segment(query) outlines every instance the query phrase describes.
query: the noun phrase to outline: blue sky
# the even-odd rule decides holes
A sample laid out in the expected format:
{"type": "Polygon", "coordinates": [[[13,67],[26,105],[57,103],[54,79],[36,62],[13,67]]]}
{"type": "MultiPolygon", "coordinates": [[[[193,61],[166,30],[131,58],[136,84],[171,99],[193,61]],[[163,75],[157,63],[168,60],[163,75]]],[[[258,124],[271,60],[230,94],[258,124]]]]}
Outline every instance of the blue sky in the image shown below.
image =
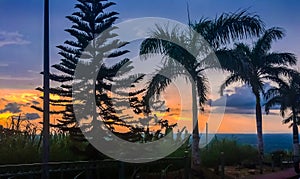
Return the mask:
{"type": "MultiPolygon", "coordinates": [[[[279,0],[242,0],[162,0],[116,0],[117,5],[110,9],[120,13],[120,17],[119,22],[132,18],[147,17],[162,17],[176,20],[183,23],[187,23],[186,3],[189,2],[191,17],[192,21],[196,21],[201,17],[207,17],[212,18],[224,12],[233,12],[239,9],[249,9],[249,12],[258,14],[264,21],[268,27],[277,26],[285,28],[287,35],[284,39],[274,44],[274,50],[279,50],[292,52],[299,56],[300,52],[298,45],[300,38],[298,34],[300,30],[300,1],[294,0],[285,1],[279,0]]],[[[0,0],[0,88],[23,88],[32,89],[41,84],[41,76],[37,74],[42,70],[42,46],[43,0],[0,0]]],[[[50,0],[51,26],[51,65],[59,61],[58,51],[55,46],[61,44],[70,37],[64,30],[72,25],[66,20],[65,16],[74,12],[74,8],[75,0],[50,0]]]]}
{"type": "MultiPolygon", "coordinates": [[[[116,0],[117,5],[110,9],[120,13],[118,22],[134,18],[149,17],[160,17],[172,19],[187,24],[187,13],[186,4],[189,3],[190,9],[191,20],[196,21],[203,17],[213,18],[224,12],[234,12],[240,9],[248,9],[249,12],[258,14],[266,24],[267,27],[277,26],[282,27],[286,30],[286,37],[278,42],[274,43],[273,50],[280,51],[291,52],[300,57],[300,49],[298,44],[300,41],[300,1],[296,0],[287,0],[289,1],[278,0],[194,0],[116,0]]],[[[0,95],[1,90],[7,92],[11,89],[25,89],[32,90],[36,87],[42,85],[42,76],[38,73],[42,71],[43,39],[43,0],[0,0],[0,95]]],[[[63,30],[72,26],[64,16],[71,15],[74,11],[75,0],[50,0],[50,16],[51,64],[58,63],[60,59],[56,46],[61,44],[66,40],[72,38],[63,30]]],[[[253,114],[253,107],[254,99],[250,91],[244,87],[234,89],[234,93],[229,96],[229,105],[225,112],[231,113],[248,114],[253,114]],[[247,104],[239,104],[238,106],[234,103],[237,98],[244,98],[240,101],[247,101],[247,104]]],[[[14,109],[18,111],[18,106],[12,103],[0,109],[3,110],[14,109]]],[[[276,126],[280,126],[273,131],[282,130],[280,120],[278,116],[276,126]]],[[[4,100],[0,100],[0,105],[6,103],[4,100]]],[[[253,115],[248,118],[253,120],[253,115]]],[[[233,118],[238,121],[239,117],[233,118]]]]}

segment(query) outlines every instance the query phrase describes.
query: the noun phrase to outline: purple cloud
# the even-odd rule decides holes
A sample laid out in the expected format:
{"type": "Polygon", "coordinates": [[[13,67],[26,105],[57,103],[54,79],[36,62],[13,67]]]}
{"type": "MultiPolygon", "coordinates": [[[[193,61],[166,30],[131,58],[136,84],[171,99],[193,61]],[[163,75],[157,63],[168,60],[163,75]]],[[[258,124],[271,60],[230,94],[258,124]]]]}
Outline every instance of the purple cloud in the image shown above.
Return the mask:
{"type": "Polygon", "coordinates": [[[5,105],[4,109],[0,110],[0,113],[10,112],[13,113],[17,113],[21,112],[20,108],[21,106],[20,104],[13,102],[15,103],[9,103],[5,105]]]}
{"type": "Polygon", "coordinates": [[[23,35],[18,32],[12,32],[0,31],[0,47],[2,47],[8,45],[20,45],[29,44],[30,42],[26,40],[23,39],[23,35]]]}
{"type": "Polygon", "coordinates": [[[27,113],[26,115],[25,113],[26,119],[31,120],[39,119],[40,118],[39,114],[35,113],[27,113]]]}

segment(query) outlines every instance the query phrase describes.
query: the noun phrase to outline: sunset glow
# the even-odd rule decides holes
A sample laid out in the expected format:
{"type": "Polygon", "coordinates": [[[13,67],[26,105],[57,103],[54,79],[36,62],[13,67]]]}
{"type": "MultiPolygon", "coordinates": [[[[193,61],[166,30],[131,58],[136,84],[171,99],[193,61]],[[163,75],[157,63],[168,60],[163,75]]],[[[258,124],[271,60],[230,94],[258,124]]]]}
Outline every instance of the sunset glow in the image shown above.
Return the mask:
{"type": "MultiPolygon", "coordinates": [[[[9,117],[20,114],[24,115],[31,114],[35,119],[31,121],[41,121],[42,114],[29,106],[36,105],[42,107],[41,93],[33,89],[42,85],[42,75],[38,74],[42,71],[42,7],[42,2],[28,1],[17,6],[15,5],[17,1],[1,1],[0,6],[4,12],[1,18],[2,25],[0,29],[0,109],[0,124],[5,126],[9,117]],[[28,20],[28,26],[25,26],[20,20],[21,18],[28,20]]],[[[284,39],[274,43],[273,51],[285,51],[293,53],[298,57],[300,53],[298,46],[300,40],[298,33],[300,26],[286,20],[300,16],[292,13],[285,13],[291,11],[299,13],[295,8],[299,7],[297,2],[291,3],[296,5],[283,5],[282,2],[277,1],[273,4],[267,1],[260,2],[256,1],[245,1],[237,3],[213,2],[191,1],[191,19],[197,20],[201,17],[213,17],[223,12],[235,12],[237,9],[250,8],[249,12],[256,12],[263,18],[266,23],[267,27],[284,25],[287,35],[284,39]]],[[[253,110],[253,98],[245,86],[240,85],[227,90],[228,97],[225,115],[220,117],[222,122],[216,121],[211,118],[209,122],[210,107],[206,105],[204,113],[199,112],[199,124],[201,131],[205,131],[205,125],[208,120],[210,129],[220,133],[256,133],[255,122],[255,116],[253,110]],[[235,107],[240,104],[239,108],[235,107]],[[237,100],[241,104],[236,103],[237,100]]],[[[140,17],[155,16],[177,20],[183,23],[186,23],[186,2],[180,2],[172,3],[172,8],[177,9],[173,11],[167,11],[155,8],[150,11],[146,8],[158,5],[167,9],[171,6],[168,2],[155,1],[151,2],[144,1],[136,4],[132,2],[128,3],[124,1],[117,1],[117,11],[120,12],[120,17],[117,23],[130,19],[140,17]]],[[[51,60],[51,65],[59,63],[60,57],[56,46],[61,44],[71,37],[63,30],[71,26],[70,22],[64,17],[73,13],[75,1],[63,1],[53,0],[51,3],[51,9],[55,9],[55,13],[51,14],[51,42],[50,46],[51,60]]],[[[178,121],[180,124],[177,128],[183,128],[184,124],[191,121],[190,87],[183,81],[178,84],[187,88],[183,91],[178,91],[175,85],[162,95],[162,99],[166,100],[166,106],[170,108],[170,112],[166,113],[157,113],[158,117],[169,119],[174,122],[178,121]]],[[[291,130],[287,125],[283,125],[281,121],[282,119],[275,110],[273,114],[263,116],[264,120],[263,127],[265,132],[275,133],[290,132],[291,130]]],[[[222,98],[218,95],[208,95],[209,100],[218,102],[222,98]]],[[[55,124],[59,116],[51,115],[51,121],[55,124]]],[[[214,79],[217,80],[223,79],[227,74],[224,73],[223,76],[215,75],[214,79]]],[[[52,99],[59,99],[59,96],[51,96],[52,99]]],[[[218,91],[218,86],[215,86],[213,90],[218,91]]],[[[191,127],[186,126],[191,130],[191,127]]],[[[248,41],[254,41],[254,39],[248,41]]]]}
{"type": "MultiPolygon", "coordinates": [[[[16,103],[14,107],[0,114],[0,125],[7,126],[10,122],[9,118],[14,115],[24,114],[29,113],[34,113],[38,114],[40,118],[32,120],[36,124],[42,120],[42,114],[29,106],[35,104],[42,107],[42,100],[38,97],[42,94],[36,90],[6,89],[0,89],[0,96],[2,96],[0,104],[0,109],[4,110],[6,105],[12,103],[16,103]]],[[[162,98],[166,100],[166,106],[170,107],[170,112],[165,112],[163,113],[159,112],[154,113],[160,118],[170,120],[170,123],[179,123],[175,130],[184,128],[185,126],[191,133],[192,129],[191,111],[188,106],[192,104],[187,104],[183,101],[184,106],[181,105],[180,96],[174,86],[169,88],[163,95],[162,98]]],[[[241,114],[225,113],[224,117],[219,117],[222,119],[221,123],[214,121],[214,119],[210,119],[209,124],[209,133],[256,133],[255,114],[241,114]]],[[[265,133],[288,133],[292,130],[288,126],[281,123],[282,119],[279,115],[271,113],[273,114],[263,116],[264,120],[263,126],[265,133]]],[[[200,112],[199,115],[199,129],[203,134],[205,131],[205,127],[209,117],[210,109],[207,105],[204,113],[200,112]]],[[[60,117],[56,115],[52,115],[51,119],[52,123],[56,123],[55,119],[60,117]]],[[[52,99],[59,99],[59,96],[51,96],[52,99]]],[[[188,95],[185,95],[185,101],[189,101],[188,99],[188,95]]]]}

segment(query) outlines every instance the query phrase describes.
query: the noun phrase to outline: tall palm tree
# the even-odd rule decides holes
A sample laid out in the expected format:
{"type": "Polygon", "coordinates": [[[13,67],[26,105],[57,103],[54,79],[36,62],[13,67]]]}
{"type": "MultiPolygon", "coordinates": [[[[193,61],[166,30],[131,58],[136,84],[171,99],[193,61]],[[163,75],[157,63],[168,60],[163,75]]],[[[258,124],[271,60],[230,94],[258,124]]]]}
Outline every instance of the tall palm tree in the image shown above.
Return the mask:
{"type": "Polygon", "coordinates": [[[262,174],[262,163],[264,155],[264,147],[263,141],[261,101],[261,96],[264,92],[264,85],[266,81],[277,81],[280,75],[286,75],[290,74],[294,71],[290,69],[289,70],[288,65],[296,65],[296,59],[294,55],[290,53],[286,53],[270,52],[271,48],[272,42],[278,39],[280,39],[284,36],[283,29],[275,27],[265,31],[263,35],[259,38],[252,48],[242,43],[236,44],[235,45],[234,49],[228,50],[224,49],[217,52],[217,55],[221,61],[220,61],[223,68],[231,73],[227,78],[224,83],[221,87],[221,92],[226,87],[235,82],[240,82],[249,85],[252,89],[253,94],[255,95],[256,101],[256,119],[258,142],[258,148],[260,159],[260,171],[262,174]]]}
{"type": "Polygon", "coordinates": [[[281,106],[280,107],[280,113],[282,117],[285,118],[286,114],[286,112],[291,111],[290,115],[285,119],[283,121],[283,123],[287,123],[292,122],[293,136],[293,144],[294,164],[295,170],[298,174],[299,172],[299,139],[298,128],[297,124],[299,123],[300,116],[299,118],[300,98],[300,74],[295,74],[289,79],[289,83],[283,80],[279,80],[277,81],[278,87],[273,87],[268,90],[265,95],[265,97],[267,101],[265,105],[265,110],[267,114],[268,114],[271,108],[277,105],[281,106]]]}
{"type": "Polygon", "coordinates": [[[200,33],[209,44],[215,50],[221,46],[229,43],[233,40],[240,39],[251,36],[258,36],[263,28],[263,24],[258,16],[249,14],[245,11],[241,11],[241,12],[229,14],[225,13],[213,20],[203,19],[194,24],[189,24],[191,28],[192,28],[199,33],[198,35],[191,33],[188,35],[183,35],[175,28],[170,31],[159,27],[152,33],[152,37],[143,41],[140,48],[140,55],[145,55],[153,53],[159,53],[163,55],[165,64],[150,81],[145,100],[146,99],[150,99],[152,95],[158,95],[175,79],[184,74],[189,74],[188,78],[191,83],[192,101],[192,112],[194,128],[192,138],[192,168],[195,168],[200,165],[199,143],[198,116],[198,105],[202,108],[207,98],[207,81],[205,76],[203,70],[209,67],[197,59],[197,55],[203,55],[203,50],[197,43],[200,33]],[[176,64],[175,60],[185,68],[178,68],[178,64],[176,64]],[[161,75],[168,73],[168,77],[161,75]],[[176,44],[171,42],[177,42],[176,44]]]}

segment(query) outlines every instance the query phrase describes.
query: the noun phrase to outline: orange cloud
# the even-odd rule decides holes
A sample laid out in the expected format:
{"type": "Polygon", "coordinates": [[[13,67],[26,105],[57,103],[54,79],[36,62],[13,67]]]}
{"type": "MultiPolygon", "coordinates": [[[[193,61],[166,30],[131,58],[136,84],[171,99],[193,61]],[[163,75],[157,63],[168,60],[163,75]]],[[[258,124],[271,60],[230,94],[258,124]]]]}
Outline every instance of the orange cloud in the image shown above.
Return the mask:
{"type": "Polygon", "coordinates": [[[10,121],[12,116],[19,116],[21,113],[23,119],[27,119],[31,120],[31,122],[38,125],[38,124],[42,119],[36,117],[42,117],[42,113],[36,110],[31,108],[31,105],[36,105],[42,107],[42,100],[39,98],[41,94],[42,93],[36,90],[24,89],[0,89],[0,111],[4,109],[9,104],[13,104],[17,105],[19,110],[12,112],[14,111],[3,111],[0,115],[0,125],[2,125],[6,127],[10,124],[10,121]],[[28,117],[34,117],[33,119],[29,119],[28,117]]]}
{"type": "MultiPolygon", "coordinates": [[[[235,114],[225,114],[219,129],[218,132],[221,133],[256,133],[256,126],[255,115],[235,114]]],[[[287,125],[283,125],[281,121],[282,121],[282,118],[278,115],[264,115],[263,118],[263,132],[266,133],[291,133],[291,129],[287,127],[289,126],[287,125]]]]}

